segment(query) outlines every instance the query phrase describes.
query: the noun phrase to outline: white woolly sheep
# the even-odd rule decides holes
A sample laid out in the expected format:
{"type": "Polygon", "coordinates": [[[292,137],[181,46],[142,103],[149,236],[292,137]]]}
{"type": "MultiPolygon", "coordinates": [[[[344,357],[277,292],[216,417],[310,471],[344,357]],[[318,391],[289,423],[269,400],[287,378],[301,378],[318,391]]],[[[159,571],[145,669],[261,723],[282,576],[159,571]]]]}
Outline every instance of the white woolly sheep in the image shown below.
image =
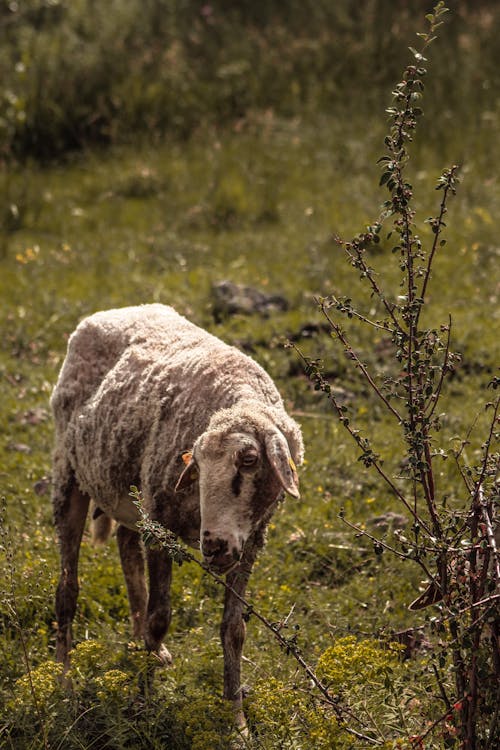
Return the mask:
{"type": "MultiPolygon", "coordinates": [[[[299,498],[296,464],[302,462],[303,446],[299,425],[288,416],[273,381],[255,361],[180,316],[170,307],[152,304],[95,313],[81,322],[70,338],[67,354],[51,399],[56,431],[53,471],[54,516],[60,542],[61,575],[56,594],[57,636],[57,658],[68,668],[72,626],[78,594],[78,556],[90,499],[94,500],[94,524],[110,529],[112,518],[117,524],[117,540],[128,592],[134,636],[144,638],[146,647],[167,664],[171,657],[162,642],[170,621],[171,560],[165,550],[143,548],[137,528],[138,512],[129,495],[132,484],[140,488],[146,513],[191,546],[200,546],[205,562],[226,578],[235,593],[243,596],[256,554],[263,544],[266,526],[284,492],[299,498]],[[144,557],[149,571],[149,593],[145,584],[144,557]],[[183,456],[189,450],[188,466],[184,466],[183,456]]],[[[234,703],[238,725],[243,726],[240,662],[245,632],[242,605],[237,596],[227,589],[221,631],[224,659],[224,696],[234,703]]]]}

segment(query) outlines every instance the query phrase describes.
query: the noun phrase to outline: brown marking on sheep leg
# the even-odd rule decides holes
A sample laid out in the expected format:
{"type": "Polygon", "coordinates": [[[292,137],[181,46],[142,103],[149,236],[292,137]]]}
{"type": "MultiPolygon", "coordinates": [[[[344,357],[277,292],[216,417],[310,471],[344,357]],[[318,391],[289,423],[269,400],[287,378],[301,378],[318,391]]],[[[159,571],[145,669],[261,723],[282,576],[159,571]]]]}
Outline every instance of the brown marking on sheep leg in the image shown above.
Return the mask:
{"type": "Polygon", "coordinates": [[[242,733],[246,733],[246,721],[242,706],[243,695],[241,681],[241,658],[245,637],[246,627],[243,617],[243,604],[234,593],[244,597],[247,584],[260,545],[256,542],[256,538],[250,539],[247,543],[240,563],[236,569],[227,575],[226,581],[233,591],[225,589],[224,611],[220,631],[224,657],[224,697],[232,702],[234,710],[236,726],[242,733]]]}
{"type": "Polygon", "coordinates": [[[117,539],[121,563],[126,583],[131,615],[133,638],[144,638],[147,598],[147,592],[145,578],[144,554],[139,533],[120,525],[117,530],[117,539]]]}
{"type": "Polygon", "coordinates": [[[79,586],[78,581],[78,562],[80,546],[89,504],[89,497],[80,491],[73,477],[64,483],[55,486],[54,494],[55,522],[60,541],[61,573],[56,593],[56,616],[58,624],[56,642],[56,660],[62,662],[66,671],[69,666],[69,653],[72,642],[72,624],[76,609],[79,586]]]}
{"type": "Polygon", "coordinates": [[[149,594],[145,632],[145,644],[147,649],[157,655],[160,662],[164,665],[171,664],[172,658],[169,652],[162,643],[164,637],[167,633],[171,617],[170,592],[172,569],[172,561],[165,550],[147,549],[147,559],[149,578],[149,594]]]}

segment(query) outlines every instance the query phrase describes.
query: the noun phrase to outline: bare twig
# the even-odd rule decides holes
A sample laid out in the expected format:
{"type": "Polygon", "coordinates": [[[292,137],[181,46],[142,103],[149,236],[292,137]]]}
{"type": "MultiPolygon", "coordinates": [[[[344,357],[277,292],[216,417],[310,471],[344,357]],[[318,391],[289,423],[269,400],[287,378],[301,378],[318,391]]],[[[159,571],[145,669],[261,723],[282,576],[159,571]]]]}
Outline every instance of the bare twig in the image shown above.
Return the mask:
{"type": "MultiPolygon", "coordinates": [[[[434,234],[434,241],[428,258],[426,271],[424,276],[420,296],[424,302],[431,273],[431,269],[436,251],[438,246],[438,241],[444,225],[443,220],[444,216],[447,211],[447,203],[450,191],[454,194],[455,190],[456,175],[459,169],[458,165],[454,165],[443,174],[444,181],[443,188],[443,196],[441,201],[439,215],[437,219],[432,222],[434,234]]],[[[416,321],[418,326],[419,316],[416,321]]]]}
{"type": "Polygon", "coordinates": [[[440,378],[436,389],[432,394],[427,405],[426,410],[429,406],[431,407],[427,415],[428,420],[430,421],[438,404],[444,382],[445,377],[448,372],[448,363],[450,350],[451,332],[452,322],[451,315],[448,316],[447,338],[444,357],[440,372],[440,378]]]}
{"type": "Polygon", "coordinates": [[[319,305],[322,312],[335,333],[343,345],[350,358],[354,361],[373,390],[382,401],[386,407],[396,418],[399,424],[402,422],[402,417],[387,399],[381,391],[371,376],[365,364],[360,359],[347,339],[340,326],[333,321],[326,308],[325,304],[316,300],[319,305]]]}
{"type": "MultiPolygon", "coordinates": [[[[367,461],[367,465],[372,466],[381,477],[393,493],[401,502],[419,525],[431,535],[431,531],[425,521],[423,520],[383,469],[375,454],[371,453],[367,461]]],[[[315,370],[314,377],[318,386],[327,396],[334,408],[341,423],[347,430],[362,451],[366,451],[366,446],[357,431],[353,429],[348,421],[345,417],[341,406],[333,394],[329,385],[318,370],[315,370]]],[[[311,367],[311,363],[293,343],[291,345],[303,361],[307,368],[311,367]]]]}
{"type": "MultiPolygon", "coordinates": [[[[390,318],[393,322],[395,331],[401,331],[401,326],[394,312],[396,306],[388,302],[386,297],[377,283],[372,271],[366,263],[360,250],[359,246],[346,245],[345,249],[348,256],[351,260],[353,264],[361,270],[364,278],[367,278],[375,295],[379,298],[390,318]],[[350,251],[354,249],[354,254],[350,251]]],[[[342,240],[337,239],[338,244],[344,244],[342,240]]]]}
{"type": "MultiPolygon", "coordinates": [[[[374,328],[380,330],[382,330],[393,335],[395,330],[386,324],[375,321],[363,315],[353,308],[349,308],[349,315],[374,328]]],[[[336,307],[338,310],[342,304],[334,294],[330,294],[328,298],[336,307]]],[[[319,304],[318,299],[314,300],[319,304]]],[[[326,306],[326,302],[321,304],[326,306]]]]}
{"type": "Polygon", "coordinates": [[[481,470],[480,475],[475,484],[472,501],[472,507],[477,500],[480,490],[483,484],[487,469],[489,455],[493,438],[500,407],[500,396],[498,396],[493,406],[493,416],[490,423],[489,433],[486,441],[484,445],[483,454],[481,465],[481,470]]]}
{"type": "Polygon", "coordinates": [[[496,579],[497,587],[500,583],[500,558],[495,535],[490,514],[490,509],[487,504],[484,497],[484,491],[482,485],[479,488],[479,500],[483,521],[485,525],[487,539],[493,558],[493,567],[496,579]]]}

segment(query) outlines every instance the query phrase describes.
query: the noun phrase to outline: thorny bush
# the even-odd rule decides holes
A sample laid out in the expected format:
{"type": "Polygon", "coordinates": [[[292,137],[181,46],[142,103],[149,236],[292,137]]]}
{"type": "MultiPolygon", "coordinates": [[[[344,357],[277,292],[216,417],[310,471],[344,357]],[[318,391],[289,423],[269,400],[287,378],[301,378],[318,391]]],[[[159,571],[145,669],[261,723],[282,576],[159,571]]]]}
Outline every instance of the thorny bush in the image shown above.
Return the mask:
{"type": "MultiPolygon", "coordinates": [[[[336,415],[360,449],[359,461],[376,472],[412,519],[411,535],[400,534],[395,543],[374,536],[344,517],[345,522],[365,537],[369,537],[379,555],[386,551],[418,565],[429,582],[424,592],[409,606],[416,611],[435,604],[436,612],[423,623],[433,647],[432,667],[441,708],[410,741],[415,748],[423,748],[426,736],[439,732],[445,746],[471,750],[497,747],[499,732],[500,651],[499,638],[500,565],[498,551],[498,526],[495,514],[499,497],[499,454],[495,449],[498,440],[499,396],[484,406],[490,416],[478,463],[469,466],[465,457],[473,427],[453,451],[439,436],[442,416],[439,411],[444,384],[461,359],[451,348],[452,318],[435,327],[424,328],[422,320],[429,317],[429,289],[435,257],[446,244],[443,234],[449,198],[456,192],[459,168],[455,165],[444,170],[435,187],[442,194],[437,214],[427,219],[431,239],[424,241],[417,232],[414,192],[407,175],[410,158],[409,147],[422,112],[420,105],[427,71],[425,54],[447,9],[440,1],[426,18],[430,28],[421,36],[421,50],[410,49],[414,58],[393,93],[393,103],[387,110],[391,125],[385,140],[385,153],[379,160],[382,170],[380,184],[390,192],[378,219],[350,241],[337,240],[349,263],[364,281],[375,315],[359,310],[350,298],[335,294],[317,301],[333,336],[400,432],[401,462],[397,476],[385,467],[382,454],[374,449],[374,436],[364,434],[355,427],[345,406],[339,402],[319,360],[301,355],[313,386],[327,396],[336,415]],[[388,340],[394,367],[381,375],[365,363],[341,322],[342,318],[367,327],[388,340]],[[393,224],[385,236],[401,274],[400,293],[396,298],[381,284],[379,272],[370,264],[380,250],[386,222],[393,224]],[[446,459],[455,463],[453,492],[442,491],[436,464],[446,459]]],[[[494,378],[488,385],[495,392],[500,379],[494,378]]]]}

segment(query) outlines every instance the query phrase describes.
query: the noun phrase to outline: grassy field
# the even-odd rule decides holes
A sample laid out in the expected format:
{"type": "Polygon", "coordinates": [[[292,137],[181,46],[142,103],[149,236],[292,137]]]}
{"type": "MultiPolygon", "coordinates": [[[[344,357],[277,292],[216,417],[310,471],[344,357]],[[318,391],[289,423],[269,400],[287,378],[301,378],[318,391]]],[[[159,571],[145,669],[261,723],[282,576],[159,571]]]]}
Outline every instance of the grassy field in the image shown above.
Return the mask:
{"type": "MultiPolygon", "coordinates": [[[[88,150],[50,167],[27,163],[1,173],[5,226],[0,238],[0,378],[0,466],[2,578],[0,592],[0,748],[171,748],[175,750],[227,748],[227,714],[221,703],[222,659],[218,635],[222,592],[193,565],[186,564],[174,572],[173,617],[168,643],[175,660],[172,668],[158,675],[158,692],[146,705],[135,703],[137,676],[147,659],[130,641],[126,597],[114,543],[96,550],[85,537],[81,565],[81,591],[75,627],[75,694],[62,695],[55,680],[53,595],[58,571],[57,547],[51,520],[50,487],[52,428],[48,399],[64,356],[67,338],[81,317],[98,309],[154,301],[169,304],[229,342],[245,348],[270,372],[304,431],[307,461],[301,471],[301,501],[287,499],[272,521],[267,542],[250,582],[249,600],[273,622],[290,615],[289,634],[295,632],[306,660],[325,669],[353,709],[387,738],[386,747],[409,747],[408,738],[439,713],[427,654],[401,663],[387,647],[392,633],[425,624],[432,614],[409,613],[407,606],[419,591],[420,571],[375,551],[341,522],[339,513],[368,528],[383,513],[402,510],[357,459],[357,453],[323,397],[312,390],[296,353],[283,345],[291,337],[306,355],[322,358],[354,421],[369,432],[392,472],[402,460],[400,439],[328,333],[322,332],[315,297],[332,293],[353,296],[366,311],[373,303],[333,236],[349,237],[376,218],[385,196],[378,183],[388,97],[369,122],[321,113],[286,119],[270,112],[255,113],[223,131],[207,126],[185,141],[166,140],[154,146],[139,137],[134,145],[88,150]],[[256,314],[214,319],[212,285],[224,279],[285,296],[289,309],[264,318],[256,314]],[[329,673],[321,656],[335,644],[336,674],[329,673]],[[37,701],[28,681],[28,666],[37,701]]],[[[435,99],[414,144],[410,175],[417,197],[419,232],[426,243],[432,235],[424,220],[435,213],[439,198],[433,187],[443,167],[460,162],[463,182],[449,209],[447,243],[437,258],[428,306],[429,325],[453,321],[453,345],[464,357],[445,394],[441,444],[446,448],[479,417],[467,449],[470,462],[478,454],[486,423],[482,407],[489,397],[486,386],[498,364],[498,239],[495,216],[499,206],[497,115],[493,102],[462,129],[458,110],[436,137],[433,122],[440,112],[435,99]]],[[[256,748],[362,748],[307,696],[308,682],[255,619],[249,621],[243,673],[250,689],[247,708],[256,748]]],[[[372,260],[391,295],[399,295],[400,270],[384,239],[372,260]]],[[[383,340],[352,333],[364,360],[381,372],[387,366],[383,340]]],[[[456,491],[456,479],[445,461],[439,480],[450,498],[456,491]]],[[[443,737],[429,738],[425,748],[445,747],[443,737]]]]}

